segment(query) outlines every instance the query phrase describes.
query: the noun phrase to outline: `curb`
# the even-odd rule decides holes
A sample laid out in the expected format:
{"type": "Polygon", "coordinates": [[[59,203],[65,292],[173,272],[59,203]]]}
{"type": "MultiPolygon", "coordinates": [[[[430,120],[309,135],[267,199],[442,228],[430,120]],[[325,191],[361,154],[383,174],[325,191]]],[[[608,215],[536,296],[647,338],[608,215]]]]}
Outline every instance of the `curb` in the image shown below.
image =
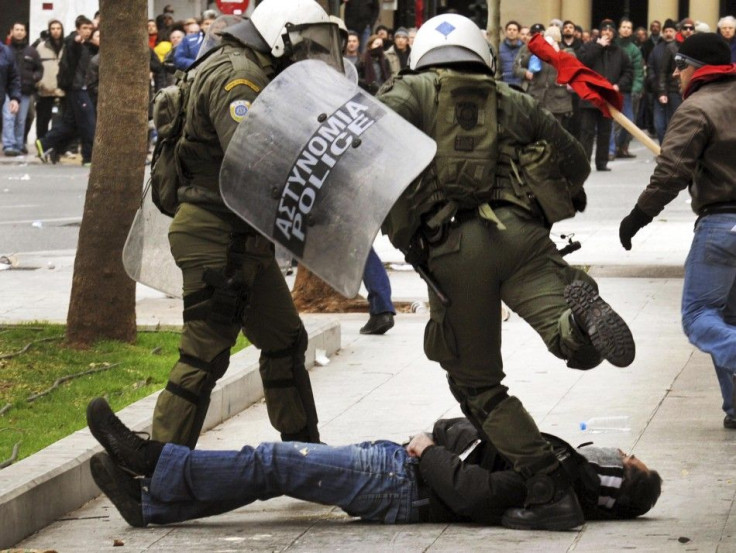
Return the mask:
{"type": "MultiPolygon", "coordinates": [[[[89,461],[93,454],[104,451],[86,427],[23,460],[0,471],[0,549],[12,547],[21,540],[101,494],[89,472],[89,461]]],[[[260,400],[264,396],[258,366],[259,350],[250,346],[234,355],[229,370],[214,388],[203,431],[214,427],[260,400]]],[[[340,349],[341,334],[339,321],[302,316],[309,335],[309,343],[306,355],[306,368],[314,367],[316,349],[325,350],[329,357],[340,349]]],[[[152,415],[159,391],[117,412],[120,419],[134,431],[150,432],[152,415]]]]}

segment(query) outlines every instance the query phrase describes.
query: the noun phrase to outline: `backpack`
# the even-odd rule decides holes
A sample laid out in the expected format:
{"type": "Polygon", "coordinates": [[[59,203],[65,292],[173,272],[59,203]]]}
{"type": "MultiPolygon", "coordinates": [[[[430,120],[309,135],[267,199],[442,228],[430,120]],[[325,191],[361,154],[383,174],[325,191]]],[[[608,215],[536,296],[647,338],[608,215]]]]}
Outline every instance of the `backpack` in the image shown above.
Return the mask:
{"type": "Polygon", "coordinates": [[[149,182],[153,202],[161,213],[170,217],[174,216],[178,203],[177,190],[186,183],[178,158],[177,150],[180,139],[182,138],[190,90],[196,74],[196,68],[206,59],[221,48],[217,46],[196,60],[185,72],[177,71],[177,79],[176,83],[159,90],[153,98],[153,121],[158,137],[152,156],[149,182]]]}

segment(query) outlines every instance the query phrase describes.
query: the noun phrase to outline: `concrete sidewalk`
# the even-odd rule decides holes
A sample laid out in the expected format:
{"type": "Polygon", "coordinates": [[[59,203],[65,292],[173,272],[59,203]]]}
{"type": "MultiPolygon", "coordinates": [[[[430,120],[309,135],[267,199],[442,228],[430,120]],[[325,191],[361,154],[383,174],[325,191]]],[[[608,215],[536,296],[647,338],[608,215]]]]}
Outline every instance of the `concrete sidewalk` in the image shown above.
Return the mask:
{"type": "MultiPolygon", "coordinates": [[[[617,220],[629,211],[651,168],[651,159],[638,148],[638,160],[612,164],[612,173],[594,173],[587,185],[589,210],[552,232],[574,233],[584,246],[567,260],[590,268],[606,298],[629,322],[638,344],[635,364],[622,370],[606,364],[587,372],[573,371],[551,355],[531,329],[515,315],[503,326],[503,353],[510,391],[522,400],[542,430],[557,434],[575,444],[591,440],[601,446],[616,446],[635,453],[664,477],[663,497],[647,517],[635,521],[591,522],[572,532],[523,532],[469,525],[384,526],[357,522],[337,509],[282,498],[254,504],[222,516],[170,526],[142,530],[129,528],[105,497],[97,499],[61,517],[15,547],[71,552],[112,550],[115,540],[122,540],[127,551],[540,551],[613,552],[632,549],[639,551],[736,551],[736,518],[732,515],[736,486],[732,477],[735,433],[723,429],[720,395],[710,358],[692,347],[681,332],[679,311],[682,268],[695,219],[683,198],[637,235],[632,252],[624,252],[617,241],[617,220]],[[629,415],[630,431],[590,435],[577,429],[580,421],[607,415],[629,415]]],[[[402,441],[417,431],[430,429],[435,418],[460,415],[455,401],[449,394],[442,370],[423,356],[422,343],[426,314],[399,314],[395,327],[385,336],[361,336],[358,331],[366,314],[316,315],[307,318],[312,328],[331,327],[332,320],[339,320],[340,348],[327,365],[311,369],[323,440],[334,445],[378,438],[402,441]]],[[[42,253],[21,256],[37,271],[0,271],[0,322],[39,319],[64,321],[71,279],[72,252],[62,252],[52,259],[42,253]]],[[[264,405],[259,402],[202,435],[198,448],[229,449],[279,438],[269,424],[264,405]]],[[[403,270],[401,257],[383,237],[375,242],[380,257],[387,263],[396,301],[426,301],[426,288],[413,272],[403,270]]],[[[180,324],[180,303],[148,289],[138,287],[138,319],[141,324],[180,324]]],[[[99,449],[84,430],[68,451],[56,450],[59,461],[66,455],[87,458],[99,449]]],[[[140,426],[150,422],[151,403],[143,404],[122,415],[127,423],[140,426]]],[[[26,461],[11,467],[19,479],[26,461]]],[[[80,479],[87,476],[80,461],[76,469],[80,479]]],[[[64,470],[60,463],[48,470],[64,470]]]]}

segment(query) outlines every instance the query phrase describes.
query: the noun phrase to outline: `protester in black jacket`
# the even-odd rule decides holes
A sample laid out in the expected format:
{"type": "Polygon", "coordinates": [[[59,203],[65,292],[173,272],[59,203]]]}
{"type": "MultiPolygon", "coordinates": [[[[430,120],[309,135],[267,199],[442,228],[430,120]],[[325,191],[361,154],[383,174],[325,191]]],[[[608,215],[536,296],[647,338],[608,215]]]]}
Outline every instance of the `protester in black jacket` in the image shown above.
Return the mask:
{"type": "MultiPolygon", "coordinates": [[[[263,443],[256,448],[247,446],[238,452],[193,450],[183,446],[143,440],[124,426],[103,398],[91,401],[86,411],[90,431],[108,452],[95,455],[90,462],[94,480],[132,526],[170,523],[227,512],[255,501],[285,495],[318,503],[338,506],[354,517],[387,523],[452,522],[506,523],[505,512],[523,507],[527,488],[524,478],[487,442],[483,442],[474,426],[465,418],[438,420],[432,434],[418,434],[405,446],[389,441],[376,441],[337,447],[322,444],[291,442],[263,443]]],[[[661,490],[661,477],[639,460],[616,449],[586,446],[576,450],[559,438],[545,434],[575,488],[586,519],[633,518],[644,514],[655,505],[661,490]]]]}
{"type": "Polygon", "coordinates": [[[8,105],[3,112],[3,123],[2,142],[3,150],[6,156],[15,156],[27,153],[25,142],[25,123],[32,100],[32,96],[36,89],[36,84],[41,80],[43,73],[43,66],[37,51],[28,42],[25,23],[15,22],[12,27],[10,45],[15,57],[15,64],[20,76],[21,90],[21,98],[18,113],[11,113],[8,105]]]}
{"type": "Polygon", "coordinates": [[[99,49],[90,40],[93,28],[92,21],[82,15],[76,18],[76,32],[67,37],[61,59],[57,78],[59,87],[65,91],[63,116],[59,125],[52,128],[43,138],[36,140],[37,153],[43,162],[50,161],[54,162],[68,141],[78,136],[81,138],[82,152],[82,166],[90,166],[96,121],[95,108],[87,89],[87,71],[91,60],[99,49]]]}
{"type": "MultiPolygon", "coordinates": [[[[578,52],[578,57],[583,64],[600,74],[613,84],[614,89],[630,90],[633,82],[633,67],[629,58],[622,48],[614,43],[615,27],[612,20],[603,20],[600,27],[600,37],[595,41],[591,40],[583,45],[578,52]]],[[[607,118],[592,104],[586,101],[580,101],[581,117],[580,140],[585,150],[589,160],[592,155],[594,138],[596,142],[595,166],[598,171],[608,171],[609,151],[612,124],[611,119],[607,118]]]]}

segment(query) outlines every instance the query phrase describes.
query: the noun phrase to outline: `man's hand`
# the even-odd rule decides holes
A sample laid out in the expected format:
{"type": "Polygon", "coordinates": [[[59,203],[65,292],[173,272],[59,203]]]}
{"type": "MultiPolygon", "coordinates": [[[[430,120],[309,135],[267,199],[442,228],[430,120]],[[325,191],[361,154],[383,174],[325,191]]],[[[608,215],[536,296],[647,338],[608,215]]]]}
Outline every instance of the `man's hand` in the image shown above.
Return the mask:
{"type": "Polygon", "coordinates": [[[598,44],[605,48],[605,47],[609,46],[610,42],[610,40],[608,36],[602,36],[597,39],[597,44],[598,44]]]}
{"type": "Polygon", "coordinates": [[[668,102],[668,96],[664,95],[660,95],[662,96],[659,96],[658,100],[660,104],[667,104],[668,102]]]}
{"type": "Polygon", "coordinates": [[[409,443],[405,448],[411,457],[420,458],[426,448],[435,444],[432,438],[432,435],[424,432],[412,437],[409,443]]]}
{"type": "Polygon", "coordinates": [[[16,99],[11,99],[9,103],[9,111],[11,115],[14,115],[18,113],[19,109],[19,103],[16,99]]]}
{"type": "Polygon", "coordinates": [[[632,246],[631,241],[632,237],[642,228],[651,222],[653,218],[645,213],[636,205],[632,210],[630,214],[625,217],[620,223],[619,234],[620,241],[622,245],[627,251],[631,249],[632,246]]]}

